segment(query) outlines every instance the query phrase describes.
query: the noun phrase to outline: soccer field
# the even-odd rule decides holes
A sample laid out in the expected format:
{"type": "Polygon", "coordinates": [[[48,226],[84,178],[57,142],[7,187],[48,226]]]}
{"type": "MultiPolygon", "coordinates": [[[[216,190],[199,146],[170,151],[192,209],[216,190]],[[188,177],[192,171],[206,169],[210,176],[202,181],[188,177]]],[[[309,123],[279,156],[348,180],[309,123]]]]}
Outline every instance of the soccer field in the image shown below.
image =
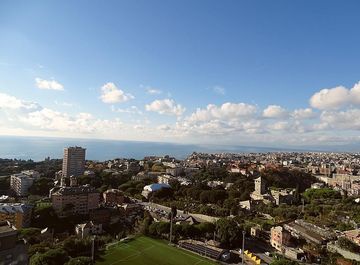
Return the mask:
{"type": "Polygon", "coordinates": [[[147,237],[138,237],[125,242],[121,242],[109,248],[101,258],[97,260],[96,264],[101,265],[117,265],[125,264],[138,265],[213,265],[217,262],[213,262],[198,255],[175,247],[170,246],[159,240],[152,239],[147,237]]]}

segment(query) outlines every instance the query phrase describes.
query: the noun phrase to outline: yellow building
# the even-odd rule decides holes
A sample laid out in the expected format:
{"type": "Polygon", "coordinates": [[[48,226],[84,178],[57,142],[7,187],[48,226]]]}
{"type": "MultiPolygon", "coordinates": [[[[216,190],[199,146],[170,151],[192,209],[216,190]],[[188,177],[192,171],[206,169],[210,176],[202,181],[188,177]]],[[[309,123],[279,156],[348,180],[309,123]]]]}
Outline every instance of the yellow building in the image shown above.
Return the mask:
{"type": "Polygon", "coordinates": [[[0,222],[4,221],[8,221],[18,229],[19,229],[30,226],[31,218],[32,208],[30,205],[18,203],[1,203],[0,206],[0,222]]]}

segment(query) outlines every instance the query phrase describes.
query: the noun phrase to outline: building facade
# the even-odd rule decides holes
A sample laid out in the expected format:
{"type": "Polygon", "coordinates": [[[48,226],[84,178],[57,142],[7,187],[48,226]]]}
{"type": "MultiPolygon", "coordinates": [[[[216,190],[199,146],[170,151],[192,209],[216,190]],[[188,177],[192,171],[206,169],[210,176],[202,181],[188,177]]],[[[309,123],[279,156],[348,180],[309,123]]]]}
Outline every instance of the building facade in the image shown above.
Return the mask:
{"type": "Polygon", "coordinates": [[[279,251],[283,251],[284,247],[289,245],[290,243],[291,238],[291,234],[281,226],[271,227],[271,235],[270,242],[272,247],[279,251]]]}
{"type": "Polygon", "coordinates": [[[99,207],[100,198],[100,194],[95,188],[85,185],[86,186],[72,187],[58,187],[51,190],[50,195],[52,201],[52,205],[56,213],[61,217],[62,217],[74,214],[88,214],[90,210],[95,209],[99,207]]]}
{"type": "Polygon", "coordinates": [[[15,227],[18,229],[25,228],[30,226],[31,218],[32,208],[30,205],[18,203],[0,203],[0,222],[8,221],[10,223],[15,227]]]}
{"type": "Polygon", "coordinates": [[[28,264],[28,260],[27,249],[24,243],[18,240],[17,235],[18,233],[16,229],[7,222],[0,222],[0,264],[5,265],[24,265],[28,264]]]}
{"type": "Polygon", "coordinates": [[[122,204],[124,201],[124,196],[122,192],[120,190],[116,189],[108,189],[110,190],[106,190],[103,194],[103,198],[105,203],[108,204],[113,205],[122,204]]]}
{"type": "Polygon", "coordinates": [[[31,187],[34,181],[35,180],[40,177],[39,173],[37,171],[31,170],[26,170],[28,171],[23,171],[20,173],[11,175],[10,180],[10,185],[11,189],[15,192],[17,196],[27,196],[29,188],[31,187]]]}
{"type": "Polygon", "coordinates": [[[62,173],[64,177],[77,176],[83,175],[85,170],[85,157],[86,149],[81,147],[67,147],[69,148],[64,148],[64,153],[62,169],[62,173]]]}
{"type": "Polygon", "coordinates": [[[103,233],[102,226],[102,224],[95,224],[91,221],[86,223],[76,225],[75,229],[75,233],[83,238],[84,238],[91,235],[99,235],[103,233]]]}

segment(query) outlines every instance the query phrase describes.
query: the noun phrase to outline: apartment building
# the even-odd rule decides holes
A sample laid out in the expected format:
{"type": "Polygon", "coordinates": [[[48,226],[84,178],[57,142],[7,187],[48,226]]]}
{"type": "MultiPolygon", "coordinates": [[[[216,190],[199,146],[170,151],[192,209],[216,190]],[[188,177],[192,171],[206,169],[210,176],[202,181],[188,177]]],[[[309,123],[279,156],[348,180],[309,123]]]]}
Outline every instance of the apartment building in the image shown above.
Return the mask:
{"type": "Polygon", "coordinates": [[[32,208],[30,205],[19,203],[0,203],[0,222],[8,221],[10,223],[18,229],[25,228],[30,226],[31,218],[32,208]]]}
{"type": "Polygon", "coordinates": [[[85,170],[85,157],[86,149],[81,147],[72,147],[64,148],[64,152],[62,169],[62,173],[64,177],[77,176],[83,175],[85,170]]]}
{"type": "Polygon", "coordinates": [[[281,226],[271,227],[271,236],[270,240],[271,246],[273,246],[276,250],[281,251],[282,251],[284,247],[289,245],[290,243],[291,238],[291,234],[281,226]]]}
{"type": "Polygon", "coordinates": [[[94,188],[87,185],[82,186],[74,187],[59,187],[53,188],[50,192],[50,197],[52,200],[52,205],[55,211],[58,215],[62,217],[73,214],[88,214],[90,210],[95,209],[99,207],[100,197],[100,193],[94,188]]]}
{"type": "Polygon", "coordinates": [[[20,173],[11,175],[10,180],[10,185],[11,189],[15,192],[17,196],[27,196],[29,188],[31,187],[34,181],[40,177],[40,175],[37,171],[31,170],[25,170],[27,171],[23,171],[20,173]]]}
{"type": "Polygon", "coordinates": [[[116,189],[109,189],[103,193],[103,198],[105,203],[108,204],[113,205],[122,204],[124,201],[124,196],[122,192],[120,190],[116,189]]]}

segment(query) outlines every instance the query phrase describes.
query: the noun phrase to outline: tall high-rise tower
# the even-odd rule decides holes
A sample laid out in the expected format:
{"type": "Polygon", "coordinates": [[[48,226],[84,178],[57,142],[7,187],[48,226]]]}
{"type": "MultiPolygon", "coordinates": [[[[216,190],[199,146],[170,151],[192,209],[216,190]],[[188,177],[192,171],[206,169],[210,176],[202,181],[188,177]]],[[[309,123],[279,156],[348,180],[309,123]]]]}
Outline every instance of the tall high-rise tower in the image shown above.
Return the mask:
{"type": "Polygon", "coordinates": [[[62,169],[62,173],[64,177],[77,176],[82,175],[84,174],[85,164],[85,153],[86,149],[84,148],[79,147],[75,146],[77,147],[72,147],[64,148],[64,153],[62,169]]]}

